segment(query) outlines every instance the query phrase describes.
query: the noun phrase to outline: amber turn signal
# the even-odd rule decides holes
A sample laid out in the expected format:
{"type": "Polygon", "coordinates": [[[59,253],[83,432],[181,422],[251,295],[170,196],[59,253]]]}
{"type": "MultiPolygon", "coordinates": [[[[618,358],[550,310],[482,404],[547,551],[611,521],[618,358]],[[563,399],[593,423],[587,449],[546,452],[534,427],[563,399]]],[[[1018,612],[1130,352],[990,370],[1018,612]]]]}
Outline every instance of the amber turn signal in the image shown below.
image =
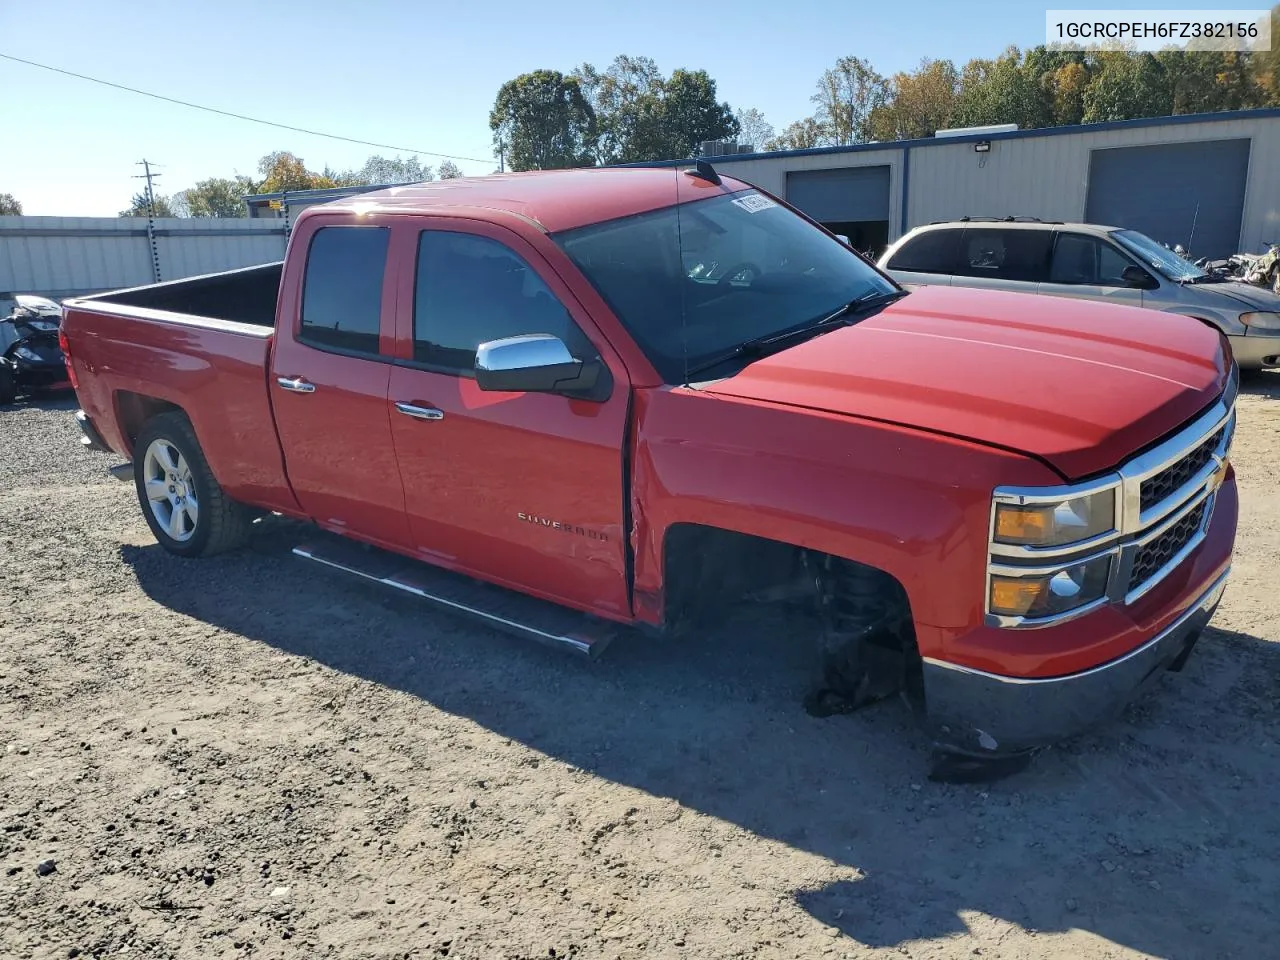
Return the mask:
{"type": "Polygon", "coordinates": [[[1044,541],[1049,530],[1050,513],[1042,507],[1023,507],[1001,506],[996,512],[996,539],[1001,542],[1020,543],[1028,542],[1037,543],[1044,541]]]}
{"type": "Polygon", "coordinates": [[[1053,547],[1085,542],[1115,529],[1115,489],[1105,489],[1060,500],[1025,504],[1000,502],[996,504],[992,538],[998,543],[1039,547],[1053,547]]]}
{"type": "Polygon", "coordinates": [[[1091,604],[1105,597],[1111,565],[1110,555],[1103,555],[1050,572],[1020,576],[992,573],[987,611],[997,616],[1026,618],[1033,620],[1058,616],[1091,604]]]}
{"type": "Polygon", "coordinates": [[[1008,616],[1026,616],[1035,605],[1047,588],[1048,580],[1041,578],[1013,578],[993,576],[991,583],[991,595],[990,606],[992,611],[1008,616]]]}

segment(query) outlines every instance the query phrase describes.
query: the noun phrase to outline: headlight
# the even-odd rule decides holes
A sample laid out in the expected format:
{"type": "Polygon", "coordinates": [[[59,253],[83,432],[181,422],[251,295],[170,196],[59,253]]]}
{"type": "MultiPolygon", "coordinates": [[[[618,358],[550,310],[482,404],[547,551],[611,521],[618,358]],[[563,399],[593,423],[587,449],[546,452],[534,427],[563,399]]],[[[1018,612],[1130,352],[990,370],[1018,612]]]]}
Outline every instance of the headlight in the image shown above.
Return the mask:
{"type": "Polygon", "coordinates": [[[1023,576],[992,574],[990,581],[989,611],[994,615],[1035,619],[1063,614],[1099,600],[1106,594],[1112,556],[1108,554],[1050,572],[1023,576]]]}
{"type": "Polygon", "coordinates": [[[996,503],[993,536],[997,543],[1040,547],[1061,546],[1085,541],[1113,530],[1115,523],[1115,488],[1107,489],[1058,501],[1026,504],[996,503]]]}
{"type": "Polygon", "coordinates": [[[1250,328],[1264,330],[1280,332],[1280,313],[1274,312],[1251,312],[1240,315],[1240,321],[1250,328]]]}
{"type": "Polygon", "coordinates": [[[32,362],[41,362],[41,357],[36,352],[25,346],[17,346],[14,351],[17,356],[32,362]]]}

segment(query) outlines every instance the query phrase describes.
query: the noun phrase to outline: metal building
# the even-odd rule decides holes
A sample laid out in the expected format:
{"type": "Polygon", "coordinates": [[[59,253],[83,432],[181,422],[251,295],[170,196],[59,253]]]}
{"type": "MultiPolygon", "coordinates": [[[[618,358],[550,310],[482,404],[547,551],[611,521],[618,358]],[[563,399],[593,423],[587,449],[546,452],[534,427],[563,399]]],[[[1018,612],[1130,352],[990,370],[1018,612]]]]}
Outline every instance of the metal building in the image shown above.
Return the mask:
{"type": "Polygon", "coordinates": [[[242,219],[184,218],[163,219],[0,216],[0,300],[13,293],[29,293],[61,298],[226,270],[283,258],[287,235],[283,224],[242,219]]]}
{"type": "Polygon", "coordinates": [[[887,243],[918,224],[967,216],[1018,216],[1065,221],[1087,221],[1137,229],[1171,246],[1179,242],[1196,256],[1222,257],[1241,250],[1262,252],[1266,241],[1280,241],[1280,109],[1146,119],[1022,131],[991,132],[842,147],[706,158],[727,174],[750,182],[787,200],[834,231],[848,236],[858,249],[878,254],[887,243]]]}

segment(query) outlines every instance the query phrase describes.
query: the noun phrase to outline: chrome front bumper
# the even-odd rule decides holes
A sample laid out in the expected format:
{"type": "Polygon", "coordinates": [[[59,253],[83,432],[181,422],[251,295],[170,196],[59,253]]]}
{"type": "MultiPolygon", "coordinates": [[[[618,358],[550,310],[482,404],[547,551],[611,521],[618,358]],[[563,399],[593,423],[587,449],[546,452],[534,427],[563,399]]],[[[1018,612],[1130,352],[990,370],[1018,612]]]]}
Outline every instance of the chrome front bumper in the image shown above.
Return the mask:
{"type": "Polygon", "coordinates": [[[1147,642],[1116,659],[1083,672],[1053,678],[1027,678],[1003,676],[930,658],[923,661],[924,684],[929,720],[941,745],[964,752],[995,755],[1016,753],[1066,738],[1113,717],[1147,688],[1165,669],[1180,669],[1196,640],[1214,613],[1226,587],[1229,569],[1224,570],[1180,616],[1147,642]]]}

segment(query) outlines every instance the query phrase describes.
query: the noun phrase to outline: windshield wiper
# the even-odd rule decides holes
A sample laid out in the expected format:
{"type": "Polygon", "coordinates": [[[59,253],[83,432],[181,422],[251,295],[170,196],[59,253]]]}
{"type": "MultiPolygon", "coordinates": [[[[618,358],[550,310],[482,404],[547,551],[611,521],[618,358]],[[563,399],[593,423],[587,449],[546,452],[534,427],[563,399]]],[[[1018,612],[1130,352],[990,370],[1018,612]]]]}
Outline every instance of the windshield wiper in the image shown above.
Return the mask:
{"type": "Polygon", "coordinates": [[[809,338],[837,325],[848,317],[862,315],[907,295],[911,291],[895,290],[884,293],[870,293],[850,301],[834,311],[821,317],[815,321],[778,333],[765,335],[747,340],[728,351],[691,368],[686,373],[686,378],[738,358],[758,359],[796,341],[809,338]]]}
{"type": "Polygon", "coordinates": [[[851,301],[818,322],[825,324],[844,317],[862,315],[907,295],[911,291],[905,290],[894,290],[883,293],[877,293],[871,292],[851,301]]]}

